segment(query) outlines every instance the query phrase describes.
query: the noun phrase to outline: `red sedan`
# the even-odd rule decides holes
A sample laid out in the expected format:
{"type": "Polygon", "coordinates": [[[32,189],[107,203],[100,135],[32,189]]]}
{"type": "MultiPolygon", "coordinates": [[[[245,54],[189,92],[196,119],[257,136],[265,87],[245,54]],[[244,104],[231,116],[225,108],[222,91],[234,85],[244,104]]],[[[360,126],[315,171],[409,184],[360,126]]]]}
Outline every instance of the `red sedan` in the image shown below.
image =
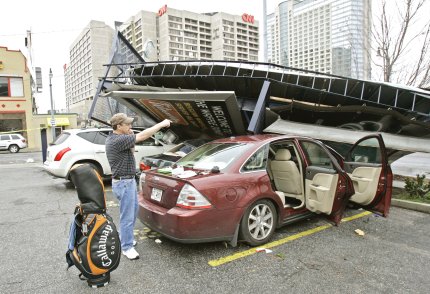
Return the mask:
{"type": "Polygon", "coordinates": [[[338,225],[348,201],[387,217],[390,205],[392,186],[392,173],[388,163],[386,149],[381,135],[368,136],[358,141],[344,157],[319,141],[305,137],[269,135],[253,135],[220,139],[206,144],[193,151],[177,162],[175,167],[148,171],[141,175],[142,187],[139,198],[139,218],[145,225],[167,237],[180,242],[190,243],[228,240],[234,247],[239,240],[255,246],[268,242],[277,227],[306,218],[315,213],[326,215],[338,225]]]}

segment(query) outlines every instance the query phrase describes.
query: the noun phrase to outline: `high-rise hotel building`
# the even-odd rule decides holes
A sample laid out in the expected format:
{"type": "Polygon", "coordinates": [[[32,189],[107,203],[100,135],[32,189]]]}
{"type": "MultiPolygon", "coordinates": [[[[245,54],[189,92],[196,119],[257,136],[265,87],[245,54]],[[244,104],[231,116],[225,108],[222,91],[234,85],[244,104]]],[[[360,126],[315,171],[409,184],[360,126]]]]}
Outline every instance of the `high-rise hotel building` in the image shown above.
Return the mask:
{"type": "Polygon", "coordinates": [[[92,20],[83,30],[70,47],[70,63],[64,66],[66,99],[66,106],[68,112],[78,113],[78,124],[82,121],[87,119],[88,111],[97,88],[99,78],[103,76],[105,69],[103,65],[108,63],[114,34],[114,30],[103,22],[92,20]]]}
{"type": "Polygon", "coordinates": [[[371,66],[370,55],[371,29],[371,5],[370,0],[287,0],[279,4],[274,13],[268,15],[268,56],[269,62],[292,67],[361,79],[370,79],[371,66]]]}
{"type": "MultiPolygon", "coordinates": [[[[233,15],[221,12],[199,14],[163,6],[160,10],[155,12],[141,11],[120,25],[115,24],[119,30],[146,61],[184,60],[189,59],[258,61],[259,39],[259,30],[258,21],[251,15],[245,13],[241,15],[233,15]]],[[[70,63],[64,67],[66,96],[66,104],[68,112],[78,113],[78,124],[86,120],[98,83],[99,78],[103,76],[106,69],[103,65],[108,63],[115,31],[103,22],[92,20],[80,34],[70,47],[70,63]]]]}
{"type": "Polygon", "coordinates": [[[137,51],[146,61],[187,60],[191,59],[210,60],[221,60],[258,61],[259,41],[259,25],[252,15],[245,13],[241,15],[233,15],[222,12],[206,13],[197,13],[170,8],[165,5],[157,12],[142,11],[130,18],[118,28],[121,32],[137,51]]]}

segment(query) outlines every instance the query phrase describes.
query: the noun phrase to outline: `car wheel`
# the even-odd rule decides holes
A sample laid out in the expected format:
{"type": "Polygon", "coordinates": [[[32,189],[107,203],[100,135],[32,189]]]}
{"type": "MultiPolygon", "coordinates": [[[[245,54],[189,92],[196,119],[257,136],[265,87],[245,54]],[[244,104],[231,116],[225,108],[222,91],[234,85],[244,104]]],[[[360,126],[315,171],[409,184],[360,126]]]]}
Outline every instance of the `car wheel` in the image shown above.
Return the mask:
{"type": "Polygon", "coordinates": [[[275,207],[271,201],[267,200],[259,200],[248,207],[241,221],[240,229],[242,237],[244,241],[252,246],[257,246],[266,243],[272,236],[276,227],[277,217],[277,213],[275,207]]]}
{"type": "Polygon", "coordinates": [[[16,145],[10,145],[9,148],[8,148],[11,153],[15,153],[19,152],[20,148],[16,145]]]}

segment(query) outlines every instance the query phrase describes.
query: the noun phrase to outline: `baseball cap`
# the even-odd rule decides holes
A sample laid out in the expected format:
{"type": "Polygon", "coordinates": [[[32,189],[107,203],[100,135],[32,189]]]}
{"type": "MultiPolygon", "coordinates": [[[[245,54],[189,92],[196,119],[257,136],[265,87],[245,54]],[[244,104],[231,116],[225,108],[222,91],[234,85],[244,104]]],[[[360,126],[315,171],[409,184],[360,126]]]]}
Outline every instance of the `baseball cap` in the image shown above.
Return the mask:
{"type": "Polygon", "coordinates": [[[117,114],[113,115],[110,121],[111,125],[114,126],[119,125],[124,123],[127,124],[131,124],[134,120],[134,118],[129,117],[128,118],[126,114],[122,113],[115,113],[117,114]]]}

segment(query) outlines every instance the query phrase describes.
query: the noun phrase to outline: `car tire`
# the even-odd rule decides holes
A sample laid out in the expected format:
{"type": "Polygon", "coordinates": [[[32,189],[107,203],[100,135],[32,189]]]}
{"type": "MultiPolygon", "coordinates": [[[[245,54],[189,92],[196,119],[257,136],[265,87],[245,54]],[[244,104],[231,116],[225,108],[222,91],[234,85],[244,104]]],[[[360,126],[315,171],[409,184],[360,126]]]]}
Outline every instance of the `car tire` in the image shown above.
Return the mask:
{"type": "Polygon", "coordinates": [[[259,200],[247,208],[243,217],[242,218],[240,226],[241,238],[247,243],[252,246],[257,246],[268,242],[272,236],[276,228],[277,220],[277,213],[276,209],[274,205],[271,201],[267,200],[259,200]]]}
{"type": "Polygon", "coordinates": [[[11,153],[18,153],[20,149],[18,145],[12,144],[14,145],[10,145],[8,149],[11,153]]]}

